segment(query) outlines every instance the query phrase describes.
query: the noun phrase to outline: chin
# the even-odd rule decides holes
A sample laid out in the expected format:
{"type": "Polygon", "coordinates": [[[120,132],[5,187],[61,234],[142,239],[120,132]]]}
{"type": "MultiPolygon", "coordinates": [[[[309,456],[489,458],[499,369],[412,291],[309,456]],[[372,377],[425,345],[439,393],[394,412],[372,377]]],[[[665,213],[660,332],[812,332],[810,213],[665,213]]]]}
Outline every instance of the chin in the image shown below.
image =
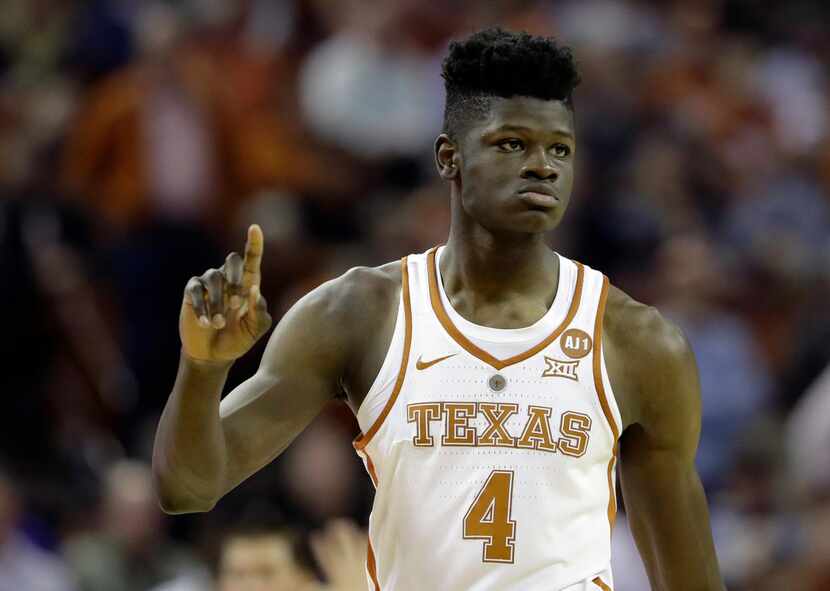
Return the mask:
{"type": "Polygon", "coordinates": [[[516,207],[515,202],[499,208],[493,207],[485,209],[473,208],[465,209],[465,213],[478,224],[494,234],[503,233],[512,233],[538,234],[552,230],[559,226],[564,214],[564,203],[554,208],[544,208],[533,209],[525,207],[516,207]]]}
{"type": "Polygon", "coordinates": [[[522,226],[522,229],[516,228],[519,231],[525,231],[529,233],[543,233],[554,229],[559,226],[562,216],[559,211],[549,211],[529,210],[520,214],[521,221],[517,220],[516,226],[522,226]]]}
{"type": "Polygon", "coordinates": [[[530,211],[522,213],[518,216],[513,216],[499,220],[497,224],[493,224],[489,229],[495,233],[534,234],[539,234],[555,229],[559,224],[559,218],[553,219],[550,213],[534,211],[530,211]]]}

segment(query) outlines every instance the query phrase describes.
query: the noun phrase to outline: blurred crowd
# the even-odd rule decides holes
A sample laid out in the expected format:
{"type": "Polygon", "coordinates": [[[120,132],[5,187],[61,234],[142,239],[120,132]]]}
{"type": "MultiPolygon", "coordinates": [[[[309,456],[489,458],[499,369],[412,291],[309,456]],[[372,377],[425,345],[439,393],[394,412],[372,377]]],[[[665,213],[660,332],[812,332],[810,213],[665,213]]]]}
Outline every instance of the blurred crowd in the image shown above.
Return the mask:
{"type": "MultiPolygon", "coordinates": [[[[684,329],[699,361],[704,411],[698,467],[707,491],[721,568],[731,591],[830,589],[830,170],[830,22],[821,2],[766,3],[759,0],[493,0],[3,0],[0,22],[0,277],[0,308],[5,312],[0,349],[0,591],[177,591],[255,589],[357,589],[361,575],[372,488],[349,444],[358,427],[344,404],[334,403],[279,459],[231,493],[208,515],[166,517],[155,504],[148,467],[154,429],[175,376],[179,351],[177,317],[185,282],[243,247],[246,225],[257,221],[264,229],[263,291],[277,319],[303,293],[354,265],[376,265],[443,242],[448,228],[448,191],[433,172],[432,143],[442,123],[443,89],[439,66],[449,40],[490,25],[554,36],[573,47],[584,79],[575,96],[579,150],[576,190],[564,224],[550,238],[557,251],[604,271],[621,289],[659,309],[684,329]]],[[[616,591],[649,588],[623,517],[613,534],[616,591]]],[[[255,371],[262,343],[233,369],[229,388],[255,371]]]]}

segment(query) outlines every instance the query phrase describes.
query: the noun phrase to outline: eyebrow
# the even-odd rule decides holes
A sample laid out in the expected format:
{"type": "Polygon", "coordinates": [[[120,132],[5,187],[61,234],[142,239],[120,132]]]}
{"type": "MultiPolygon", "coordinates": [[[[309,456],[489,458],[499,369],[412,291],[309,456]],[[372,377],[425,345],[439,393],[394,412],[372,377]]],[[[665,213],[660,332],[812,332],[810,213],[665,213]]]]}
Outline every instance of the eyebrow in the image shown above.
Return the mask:
{"type": "MultiPolygon", "coordinates": [[[[524,126],[507,124],[485,133],[485,135],[490,135],[503,132],[509,132],[511,131],[515,132],[532,133],[536,130],[524,126]]],[[[563,136],[570,139],[574,139],[574,135],[569,131],[561,128],[550,130],[555,135],[563,136]]]]}

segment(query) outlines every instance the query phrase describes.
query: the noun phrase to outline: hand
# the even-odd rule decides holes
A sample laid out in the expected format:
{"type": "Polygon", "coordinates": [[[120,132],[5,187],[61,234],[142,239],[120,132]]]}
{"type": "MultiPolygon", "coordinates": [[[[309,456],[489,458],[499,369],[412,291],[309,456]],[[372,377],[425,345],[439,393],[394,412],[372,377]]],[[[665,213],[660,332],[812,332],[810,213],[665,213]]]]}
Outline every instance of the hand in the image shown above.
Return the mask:
{"type": "Polygon", "coordinates": [[[312,534],[310,542],[313,553],[319,565],[325,576],[327,583],[323,588],[329,591],[364,591],[367,586],[366,564],[368,540],[366,532],[359,529],[353,522],[340,519],[328,523],[323,531],[312,534]]]}
{"type": "Polygon", "coordinates": [[[191,278],[186,286],[180,314],[180,335],[184,353],[193,360],[208,362],[226,362],[235,360],[245,354],[270,327],[272,322],[265,299],[260,292],[260,267],[264,241],[261,228],[256,224],[249,226],[244,259],[236,252],[231,253],[220,269],[210,269],[201,276],[191,278]]]}

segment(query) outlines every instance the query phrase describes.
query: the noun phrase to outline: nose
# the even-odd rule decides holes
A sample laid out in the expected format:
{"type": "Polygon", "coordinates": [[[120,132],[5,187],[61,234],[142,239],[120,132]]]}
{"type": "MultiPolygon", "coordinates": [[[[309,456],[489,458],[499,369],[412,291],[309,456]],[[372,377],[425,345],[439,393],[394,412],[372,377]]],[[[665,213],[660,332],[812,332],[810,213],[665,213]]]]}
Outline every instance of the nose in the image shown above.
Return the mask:
{"type": "Polygon", "coordinates": [[[533,178],[541,180],[556,180],[558,177],[558,172],[552,165],[544,148],[539,148],[529,153],[521,170],[521,177],[526,179],[533,178]]]}

